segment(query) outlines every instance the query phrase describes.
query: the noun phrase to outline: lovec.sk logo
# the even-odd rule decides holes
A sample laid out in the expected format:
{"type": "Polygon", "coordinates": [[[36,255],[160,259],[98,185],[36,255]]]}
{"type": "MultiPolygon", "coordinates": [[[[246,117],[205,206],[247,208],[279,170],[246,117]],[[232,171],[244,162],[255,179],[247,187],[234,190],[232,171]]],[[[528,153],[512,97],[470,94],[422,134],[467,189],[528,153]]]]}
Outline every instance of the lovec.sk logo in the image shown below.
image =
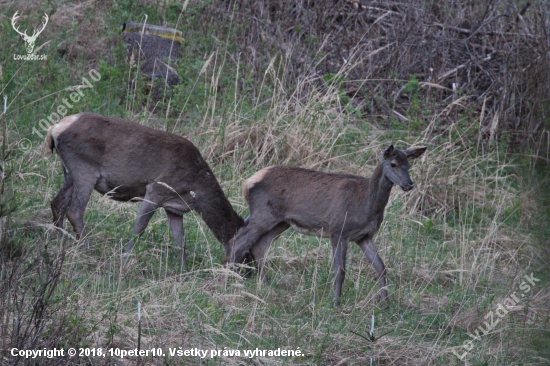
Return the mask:
{"type": "Polygon", "coordinates": [[[16,11],[12,18],[11,23],[13,28],[17,33],[21,35],[23,39],[26,43],[26,47],[27,55],[14,55],[14,60],[45,60],[47,55],[34,55],[33,52],[35,45],[36,40],[40,34],[45,28],[48,22],[49,18],[47,14],[44,14],[44,22],[40,31],[34,30],[32,36],[27,35],[27,29],[23,32],[19,31],[16,21],[19,17],[18,15],[18,11],[16,11]]]}

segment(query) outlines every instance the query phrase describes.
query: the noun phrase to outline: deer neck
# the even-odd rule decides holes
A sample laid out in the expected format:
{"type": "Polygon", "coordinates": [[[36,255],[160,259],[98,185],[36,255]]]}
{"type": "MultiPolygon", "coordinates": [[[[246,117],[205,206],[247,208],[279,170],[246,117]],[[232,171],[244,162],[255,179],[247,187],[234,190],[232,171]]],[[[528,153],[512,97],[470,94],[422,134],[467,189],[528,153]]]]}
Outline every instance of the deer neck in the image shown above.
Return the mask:
{"type": "Polygon", "coordinates": [[[391,190],[393,186],[393,182],[384,175],[382,163],[381,163],[376,167],[370,181],[369,197],[373,199],[370,201],[369,208],[371,212],[383,212],[389,200],[391,190]]]}
{"type": "Polygon", "coordinates": [[[220,186],[219,188],[215,193],[204,199],[197,209],[205,223],[210,229],[218,241],[225,245],[235,235],[240,228],[244,226],[244,219],[234,211],[229,201],[226,197],[220,186]]]}

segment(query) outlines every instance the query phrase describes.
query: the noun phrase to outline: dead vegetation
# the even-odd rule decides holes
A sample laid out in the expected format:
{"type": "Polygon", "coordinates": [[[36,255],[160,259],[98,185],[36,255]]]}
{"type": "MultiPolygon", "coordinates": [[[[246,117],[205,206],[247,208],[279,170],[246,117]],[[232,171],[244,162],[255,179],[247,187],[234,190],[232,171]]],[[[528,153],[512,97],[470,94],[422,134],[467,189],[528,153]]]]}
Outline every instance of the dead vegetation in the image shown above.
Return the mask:
{"type": "Polygon", "coordinates": [[[250,66],[256,83],[262,83],[267,62],[279,54],[284,68],[281,78],[286,84],[303,87],[295,98],[307,98],[314,88],[323,88],[328,75],[339,75],[339,85],[353,107],[361,110],[365,118],[385,124],[388,119],[395,119],[431,134],[443,135],[464,119],[464,114],[479,116],[481,134],[485,140],[502,139],[514,147],[529,146],[536,150],[548,143],[548,107],[546,102],[550,97],[550,60],[547,52],[550,34],[550,12],[544,2],[506,2],[498,0],[444,3],[399,1],[383,2],[362,0],[358,1],[261,1],[249,0],[239,1],[219,0],[204,8],[201,21],[205,31],[220,29],[213,24],[231,24],[231,41],[240,45],[239,61],[250,66]],[[302,81],[318,76],[311,84],[302,81]]]}
{"type": "MultiPolygon", "coordinates": [[[[290,164],[326,171],[370,175],[390,135],[401,149],[411,144],[430,144],[430,152],[410,168],[418,189],[406,194],[395,189],[377,243],[382,257],[387,258],[391,295],[397,307],[388,313],[377,313],[377,336],[390,332],[372,344],[354,333],[367,335],[370,316],[377,308],[374,269],[355,252],[349,253],[350,273],[345,303],[338,312],[325,304],[331,298],[330,249],[328,241],[305,240],[297,234],[282,237],[268,255],[273,284],[269,287],[236,281],[226,286],[221,285],[220,251],[199,217],[187,218],[192,273],[175,273],[170,262],[175,252],[161,214],[154,218],[128,271],[121,270],[121,245],[126,239],[138,209],[95,196],[89,204],[91,251],[86,251],[73,239],[64,247],[47,233],[15,226],[8,230],[23,250],[20,258],[5,258],[0,285],[0,314],[6,325],[0,333],[5,350],[18,344],[28,347],[51,347],[68,338],[73,346],[136,348],[138,336],[136,304],[142,300],[143,324],[140,347],[233,348],[301,347],[308,356],[301,359],[255,358],[256,364],[368,364],[373,354],[376,365],[412,365],[463,364],[450,352],[463,349],[461,342],[485,320],[486,313],[517,287],[526,270],[538,269],[546,259],[525,227],[541,228],[540,186],[526,191],[527,183],[509,173],[511,167],[493,146],[525,147],[546,158],[548,119],[548,8],[542,3],[481,2],[329,1],[217,1],[192,3],[202,33],[218,40],[216,49],[195,57],[206,61],[199,76],[209,87],[204,99],[221,97],[224,91],[218,77],[226,70],[220,61],[224,56],[244,68],[236,81],[235,109],[222,118],[215,103],[205,102],[204,119],[187,131],[209,162],[236,210],[247,210],[241,192],[242,182],[251,172],[273,164],[290,164]],[[242,94],[253,99],[257,109],[267,106],[260,120],[239,105],[242,94]],[[33,258],[33,250],[46,241],[50,247],[33,258]],[[518,214],[517,227],[506,225],[505,218],[518,214]],[[401,141],[390,132],[410,131],[401,141]],[[46,297],[56,283],[54,296],[46,297]]],[[[514,309],[496,332],[482,337],[468,357],[493,366],[510,359],[540,364],[547,355],[535,338],[548,323],[548,284],[540,284],[514,309]]],[[[31,151],[18,161],[16,179],[21,196],[33,199],[16,214],[29,217],[46,208],[58,188],[53,179],[59,174],[60,162],[31,151]],[[43,177],[34,185],[20,173],[30,161],[43,177]]],[[[69,66],[80,57],[95,65],[111,46],[101,30],[90,31],[75,26],[66,42],[69,66]]],[[[58,10],[60,27],[71,27],[70,17],[103,28],[105,11],[94,1],[68,3],[58,10]]],[[[134,120],[166,129],[173,121],[165,122],[160,115],[138,116],[134,120]]],[[[220,358],[214,362],[241,365],[244,358],[220,358]]],[[[43,214],[34,220],[45,227],[52,218],[43,214]]],[[[199,359],[180,359],[174,364],[197,364],[199,359]]],[[[180,2],[163,2],[164,7],[176,6],[186,14],[180,2]]],[[[142,364],[163,364],[164,360],[149,358],[142,364]]],[[[119,364],[135,364],[134,360],[124,360],[119,364]]]]}

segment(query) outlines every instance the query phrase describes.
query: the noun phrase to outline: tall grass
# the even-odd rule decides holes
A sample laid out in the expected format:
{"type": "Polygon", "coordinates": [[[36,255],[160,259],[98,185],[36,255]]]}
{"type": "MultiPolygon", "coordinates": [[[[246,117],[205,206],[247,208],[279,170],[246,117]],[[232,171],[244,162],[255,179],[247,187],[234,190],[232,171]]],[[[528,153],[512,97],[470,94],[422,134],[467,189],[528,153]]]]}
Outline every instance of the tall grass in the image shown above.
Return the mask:
{"type": "MultiPolygon", "coordinates": [[[[159,357],[142,359],[143,364],[271,365],[290,364],[368,365],[372,357],[375,365],[464,365],[452,352],[464,353],[463,343],[487,320],[485,316],[519,287],[526,273],[541,279],[508,313],[493,331],[478,338],[465,358],[467,365],[541,364],[548,363],[548,276],[544,272],[545,256],[542,222],[549,219],[541,203],[549,200],[529,178],[522,155],[504,155],[498,140],[488,143],[480,125],[485,111],[472,110],[462,116],[461,122],[442,130],[438,128],[439,111],[426,118],[432,122],[420,133],[404,124],[392,123],[381,125],[357,112],[343,91],[343,76],[354,65],[346,65],[327,78],[312,72],[300,74],[291,90],[287,85],[291,59],[276,55],[269,60],[252,94],[242,87],[240,62],[228,56],[228,43],[218,42],[207,51],[178,68],[186,78],[164,114],[149,114],[147,105],[130,99],[118,108],[113,102],[131,70],[117,58],[112,64],[99,64],[102,77],[81,108],[125,118],[190,137],[206,158],[236,210],[246,216],[247,208],[241,193],[242,182],[255,171],[273,164],[289,164],[330,172],[342,172],[370,176],[384,148],[392,143],[401,149],[414,145],[428,145],[428,152],[414,163],[410,172],[417,189],[408,193],[393,189],[383,225],[375,240],[388,269],[391,310],[379,310],[376,272],[357,247],[350,246],[341,308],[332,307],[333,281],[330,244],[326,239],[307,237],[288,230],[269,248],[267,268],[272,283],[263,285],[256,277],[246,281],[223,268],[224,251],[197,214],[191,213],[184,218],[190,272],[180,273],[178,248],[173,247],[164,215],[156,214],[136,246],[129,263],[124,266],[122,254],[138,210],[137,205],[118,203],[94,194],[88,206],[85,220],[89,249],[69,234],[64,241],[52,231],[49,203],[63,183],[59,158],[46,154],[36,139],[32,149],[18,152],[13,165],[20,204],[10,233],[11,244],[21,249],[17,257],[4,257],[0,278],[3,363],[31,363],[8,356],[10,347],[90,347],[134,349],[139,342],[142,349],[157,348],[209,349],[298,349],[305,354],[301,357],[220,357],[213,359],[159,357]],[[367,341],[373,313],[376,321],[375,341],[367,341]],[[143,311],[140,331],[137,320],[137,302],[143,311]]],[[[138,359],[124,360],[112,358],[38,360],[39,364],[131,364],[138,359]]],[[[27,136],[35,122],[28,106],[10,116],[21,121],[21,129],[11,131],[15,139],[27,136]]],[[[54,80],[59,91],[75,82],[59,79],[44,66],[24,66],[23,76],[39,69],[54,80]]],[[[38,94],[22,94],[18,102],[36,101],[36,110],[46,113],[59,99],[40,102],[38,94]]],[[[81,64],[76,69],[86,72],[89,65],[81,64]]]]}
{"type": "MultiPolygon", "coordinates": [[[[273,244],[268,254],[271,285],[266,286],[254,279],[244,282],[236,277],[224,284],[223,249],[196,214],[188,214],[185,221],[191,272],[178,273],[176,248],[172,247],[168,227],[162,215],[155,216],[137,247],[129,267],[122,266],[122,251],[137,211],[137,205],[117,203],[95,195],[88,207],[86,227],[92,249],[88,250],[73,239],[67,248],[63,277],[71,282],[71,295],[85,309],[83,322],[93,332],[81,342],[96,347],[136,348],[137,336],[136,302],[142,302],[143,315],[141,348],[174,347],[209,349],[300,348],[307,356],[294,359],[259,357],[255,361],[264,364],[361,364],[369,362],[372,354],[377,364],[460,364],[453,353],[484,320],[485,314],[517,288],[523,275],[539,269],[529,261],[534,260],[529,238],[519,221],[505,222],[519,204],[537,206],[535,195],[522,194],[510,163],[496,149],[486,152],[459,139],[435,145],[436,136],[394,141],[391,134],[352,116],[339,101],[338,89],[312,89],[307,99],[301,101],[284,91],[273,72],[271,103],[248,110],[238,108],[244,102],[236,97],[230,118],[218,117],[221,113],[207,108],[201,122],[187,132],[211,163],[233,205],[246,216],[246,205],[239,191],[244,179],[253,172],[271,164],[291,164],[327,171],[370,175],[384,148],[392,142],[402,149],[412,145],[429,145],[428,153],[410,169],[417,188],[411,194],[393,189],[385,220],[376,241],[388,268],[389,288],[393,308],[388,312],[378,311],[376,273],[357,248],[351,250],[341,310],[332,308],[331,248],[327,240],[300,236],[289,231],[273,244]],[[368,335],[371,314],[376,314],[377,334],[389,333],[372,344],[357,335],[368,335]]],[[[492,334],[481,337],[467,358],[498,365],[503,358],[521,360],[531,348],[519,346],[515,338],[519,332],[529,341],[534,329],[544,325],[534,314],[544,314],[545,287],[540,287],[512,312],[492,334]]],[[[45,177],[37,189],[43,193],[42,203],[28,208],[29,214],[40,206],[47,223],[47,203],[59,187],[59,163],[56,157],[38,157],[45,177]]],[[[62,249],[56,241],[40,234],[54,253],[62,249]]],[[[222,358],[224,364],[242,364],[244,358],[222,358]]],[[[148,125],[170,123],[149,116],[148,125]]],[[[181,359],[168,362],[195,364],[198,359],[181,359]]],[[[220,69],[212,67],[207,74],[217,75],[220,69]]],[[[219,359],[205,362],[217,364],[219,359]]]]}

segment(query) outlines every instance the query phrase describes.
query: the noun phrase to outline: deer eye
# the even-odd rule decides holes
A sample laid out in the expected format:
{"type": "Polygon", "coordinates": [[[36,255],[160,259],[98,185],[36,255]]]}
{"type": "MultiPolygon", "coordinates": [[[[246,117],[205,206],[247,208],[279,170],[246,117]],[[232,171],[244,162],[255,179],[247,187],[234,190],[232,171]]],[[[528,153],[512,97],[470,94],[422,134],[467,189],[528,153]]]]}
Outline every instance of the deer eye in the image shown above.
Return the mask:
{"type": "Polygon", "coordinates": [[[398,165],[396,163],[392,162],[391,165],[392,168],[394,168],[398,165]]]}

